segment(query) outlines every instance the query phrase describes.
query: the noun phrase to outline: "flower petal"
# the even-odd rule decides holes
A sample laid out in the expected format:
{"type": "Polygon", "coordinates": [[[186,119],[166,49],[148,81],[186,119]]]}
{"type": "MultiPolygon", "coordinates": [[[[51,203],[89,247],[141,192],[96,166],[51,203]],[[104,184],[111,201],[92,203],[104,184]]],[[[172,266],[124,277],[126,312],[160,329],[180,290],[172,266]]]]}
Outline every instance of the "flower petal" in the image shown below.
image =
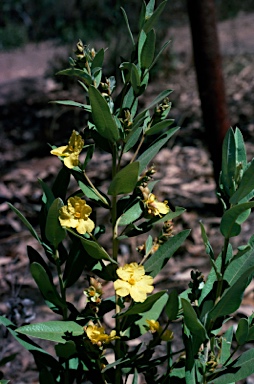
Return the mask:
{"type": "Polygon", "coordinates": [[[130,290],[131,286],[128,282],[119,279],[115,281],[114,282],[114,288],[118,296],[125,297],[129,295],[130,294],[130,290]]]}

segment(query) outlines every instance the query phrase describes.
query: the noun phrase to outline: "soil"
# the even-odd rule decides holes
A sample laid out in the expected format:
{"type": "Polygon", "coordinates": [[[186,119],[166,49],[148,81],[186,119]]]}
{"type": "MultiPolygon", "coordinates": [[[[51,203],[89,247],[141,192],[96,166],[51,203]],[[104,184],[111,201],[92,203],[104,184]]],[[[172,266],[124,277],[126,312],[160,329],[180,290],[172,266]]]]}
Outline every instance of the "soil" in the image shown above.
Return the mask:
{"type": "MultiPolygon", "coordinates": [[[[13,212],[8,208],[7,201],[15,205],[36,228],[41,194],[38,178],[50,183],[60,167],[59,160],[49,154],[48,143],[62,144],[72,130],[82,128],[83,117],[79,111],[47,103],[51,100],[66,99],[82,100],[82,95],[77,87],[69,88],[51,75],[54,71],[72,52],[71,47],[58,47],[52,41],[38,44],[29,44],[23,48],[0,54],[0,144],[1,152],[0,165],[1,169],[0,186],[0,269],[0,312],[19,325],[32,321],[38,322],[54,318],[43,302],[30,275],[26,253],[27,244],[37,248],[37,244],[13,212]]],[[[172,96],[173,106],[171,115],[182,128],[154,160],[157,170],[156,179],[160,179],[156,193],[160,199],[167,199],[176,206],[183,206],[187,210],[174,224],[174,234],[187,227],[193,230],[185,243],[156,279],[156,289],[170,289],[184,290],[187,286],[192,269],[197,269],[206,275],[209,269],[209,261],[201,240],[199,221],[203,222],[216,255],[220,251],[222,244],[219,232],[220,219],[217,215],[217,201],[211,161],[207,151],[193,64],[189,28],[185,27],[169,28],[166,36],[172,38],[172,46],[163,58],[158,76],[148,89],[143,103],[147,103],[163,90],[169,88],[174,89],[172,96]]],[[[254,41],[253,36],[254,14],[241,14],[235,19],[219,23],[219,32],[231,124],[240,128],[246,141],[249,160],[254,156],[254,41]]],[[[1,328],[2,348],[0,354],[0,359],[13,353],[17,354],[16,358],[2,367],[5,379],[10,379],[12,384],[38,383],[38,375],[30,354],[24,350],[1,328]]],[[[88,169],[91,179],[102,185],[106,185],[109,168],[107,155],[96,154],[88,169]]],[[[253,282],[249,286],[237,316],[251,315],[253,309],[253,282]]],[[[74,289],[70,291],[68,299],[81,308],[84,304],[84,281],[80,280],[74,289]]],[[[250,218],[244,225],[240,238],[235,240],[235,245],[245,244],[253,233],[254,218],[250,218]]],[[[125,259],[137,257],[135,249],[139,245],[133,240],[122,249],[125,259]]],[[[112,286],[106,285],[104,289],[106,295],[112,294],[112,286]]],[[[48,350],[53,349],[46,343],[48,350]]],[[[250,377],[248,383],[254,382],[250,377]]],[[[107,238],[104,245],[107,249],[107,238]]],[[[101,213],[101,221],[105,219],[101,213]]]]}

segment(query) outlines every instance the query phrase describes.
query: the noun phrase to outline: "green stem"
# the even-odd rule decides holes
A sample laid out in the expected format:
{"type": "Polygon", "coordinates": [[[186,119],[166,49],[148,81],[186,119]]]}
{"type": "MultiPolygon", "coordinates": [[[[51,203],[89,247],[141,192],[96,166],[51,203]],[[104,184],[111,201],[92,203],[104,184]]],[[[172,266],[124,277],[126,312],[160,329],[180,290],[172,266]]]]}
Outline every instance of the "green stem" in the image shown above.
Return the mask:
{"type": "MultiPolygon", "coordinates": [[[[60,263],[59,254],[58,250],[56,250],[55,254],[55,258],[57,270],[59,283],[61,296],[62,300],[66,303],[66,293],[63,281],[61,267],[60,263]]],[[[67,312],[67,306],[64,306],[63,311],[63,320],[67,320],[68,315],[67,312]]]]}
{"type": "Polygon", "coordinates": [[[145,137],[144,135],[143,135],[135,152],[130,162],[130,163],[134,162],[142,145],[144,141],[145,137]]]}
{"type": "Polygon", "coordinates": [[[108,206],[109,205],[107,201],[100,193],[93,184],[92,182],[84,171],[83,173],[86,180],[91,187],[95,193],[100,199],[102,201],[103,201],[104,204],[108,206]]]}
{"type": "MultiPolygon", "coordinates": [[[[111,217],[112,221],[112,255],[113,259],[117,262],[118,258],[118,247],[117,216],[117,195],[112,195],[111,217]]],[[[112,165],[112,179],[114,178],[117,172],[117,149],[115,144],[113,148],[112,165]]],[[[115,360],[118,360],[121,356],[121,344],[120,339],[117,339],[115,343],[115,360]]],[[[118,364],[116,367],[115,384],[122,384],[122,373],[121,368],[118,364]]],[[[115,325],[116,333],[119,337],[120,333],[120,321],[117,316],[116,319],[115,325]]],[[[115,314],[117,315],[121,310],[118,304],[119,297],[115,293],[116,308],[115,306],[115,314]]]]}

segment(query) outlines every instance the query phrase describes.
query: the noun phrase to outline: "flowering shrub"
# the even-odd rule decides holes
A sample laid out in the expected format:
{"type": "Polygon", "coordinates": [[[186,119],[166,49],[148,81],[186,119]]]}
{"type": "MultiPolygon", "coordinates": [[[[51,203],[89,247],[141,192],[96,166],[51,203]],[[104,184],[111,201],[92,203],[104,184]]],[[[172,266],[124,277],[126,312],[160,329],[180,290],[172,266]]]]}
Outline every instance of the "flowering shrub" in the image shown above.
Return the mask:
{"type": "Polygon", "coordinates": [[[154,10],[154,0],[143,4],[140,19],[140,29],[136,42],[131,31],[125,11],[123,13],[133,50],[130,62],[124,59],[120,65],[123,84],[117,95],[113,97],[116,86],[114,77],[104,78],[102,70],[105,49],[97,51],[78,41],[75,59],[70,59],[70,67],[59,74],[77,77],[87,99],[84,104],[69,100],[60,100],[55,103],[81,108],[86,112],[87,122],[85,129],[79,132],[73,131],[68,143],[58,148],[52,147],[51,154],[59,157],[62,167],[51,188],[42,181],[43,195],[40,216],[40,236],[17,208],[9,204],[42,247],[48,262],[33,247],[27,247],[31,273],[48,307],[63,319],[25,325],[18,328],[2,315],[0,321],[24,347],[32,353],[38,367],[40,383],[100,383],[123,384],[130,380],[136,384],[142,373],[146,383],[211,383],[228,384],[242,379],[254,372],[254,348],[235,355],[244,344],[254,340],[254,316],[242,318],[235,328],[227,323],[232,313],[239,308],[243,294],[254,273],[253,240],[233,251],[231,238],[240,234],[242,224],[248,217],[254,204],[254,161],[248,163],[243,139],[239,129],[228,131],[223,146],[221,179],[218,194],[224,209],[220,226],[224,244],[220,253],[216,256],[201,222],[201,233],[212,269],[205,280],[200,271],[192,272],[188,290],[180,293],[156,290],[155,278],[189,235],[191,230],[173,231],[174,219],[185,211],[180,206],[171,211],[167,201],[159,201],[154,192],[156,170],[149,163],[180,127],[169,128],[173,122],[168,116],[171,106],[168,99],[171,90],[162,91],[143,111],[139,106],[139,98],[146,90],[151,69],[168,43],[157,52],[154,27],[167,2],[164,1],[154,10]],[[87,173],[95,149],[111,154],[112,176],[106,193],[93,183],[87,173]],[[68,289],[76,283],[84,271],[90,275],[89,287],[83,290],[87,300],[85,308],[79,308],[66,300],[68,289]],[[139,245],[135,259],[124,263],[120,254],[121,240],[148,234],[145,243],[139,245]],[[182,323],[182,347],[174,346],[174,335],[170,327],[175,320],[182,323]],[[54,357],[33,341],[33,337],[56,342],[54,357]],[[96,207],[105,208],[110,218],[107,228],[96,223],[96,207]],[[101,236],[107,230],[112,239],[107,250],[101,246],[101,236]],[[111,297],[104,297],[103,288],[105,283],[111,284],[115,294],[111,297]],[[76,191],[70,196],[69,184],[71,176],[76,182],[76,191]],[[154,353],[162,342],[165,347],[163,354],[154,353]],[[149,232],[160,229],[160,233],[154,239],[149,232]],[[111,318],[110,330],[104,320],[106,315],[111,318]],[[150,145],[146,150],[142,146],[148,137],[150,145]],[[109,362],[109,351],[113,351],[114,359],[109,362]],[[127,151],[131,159],[126,163],[127,151]],[[58,276],[58,285],[52,278],[58,276]],[[86,154],[81,162],[81,152],[86,154]],[[135,347],[130,344],[136,339],[135,347]]]}

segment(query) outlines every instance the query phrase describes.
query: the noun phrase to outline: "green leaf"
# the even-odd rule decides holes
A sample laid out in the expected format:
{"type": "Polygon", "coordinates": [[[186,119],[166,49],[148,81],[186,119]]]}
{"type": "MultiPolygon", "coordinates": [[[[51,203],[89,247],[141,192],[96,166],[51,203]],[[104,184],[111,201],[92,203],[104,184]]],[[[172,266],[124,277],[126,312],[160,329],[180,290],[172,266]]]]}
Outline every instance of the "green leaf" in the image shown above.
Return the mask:
{"type": "Polygon", "coordinates": [[[159,151],[167,142],[171,137],[174,133],[178,131],[180,127],[175,127],[164,133],[156,140],[150,145],[148,149],[141,154],[137,160],[141,163],[140,164],[139,174],[141,174],[150,162],[159,151]]]}
{"type": "Polygon", "coordinates": [[[240,130],[236,127],[235,132],[236,151],[237,157],[236,155],[236,159],[237,163],[241,163],[243,171],[245,170],[247,164],[247,160],[245,146],[242,134],[240,130]]]}
{"type": "Polygon", "coordinates": [[[178,294],[176,290],[174,290],[169,294],[167,303],[165,307],[165,312],[168,318],[168,320],[176,320],[179,308],[178,294]]]}
{"type": "Polygon", "coordinates": [[[16,213],[19,218],[27,228],[34,238],[40,243],[41,243],[41,241],[37,233],[30,223],[29,222],[22,214],[21,212],[10,203],[8,203],[8,206],[16,213]]]}
{"type": "MultiPolygon", "coordinates": [[[[155,48],[156,37],[154,29],[150,29],[152,30],[147,34],[146,39],[142,47],[140,58],[140,64],[141,68],[143,68],[148,69],[151,65],[153,61],[154,58],[155,48]]],[[[142,30],[141,34],[143,32],[142,30]]]]}
{"type": "Polygon", "coordinates": [[[238,382],[243,379],[248,377],[254,373],[254,349],[252,348],[247,351],[243,352],[240,357],[235,360],[229,365],[227,365],[226,369],[222,369],[219,373],[217,373],[215,379],[213,374],[211,374],[212,379],[206,378],[209,380],[206,382],[213,384],[225,384],[238,382]]]}
{"type": "Polygon", "coordinates": [[[91,76],[83,70],[74,68],[67,68],[69,69],[62,70],[56,73],[56,75],[60,75],[75,76],[80,78],[84,81],[86,85],[89,85],[93,83],[91,76]]]}
{"type": "Polygon", "coordinates": [[[55,347],[55,349],[57,356],[66,359],[68,359],[77,352],[76,348],[76,344],[72,340],[68,340],[65,344],[57,344],[55,347]]]}
{"type": "Polygon", "coordinates": [[[127,225],[135,221],[140,217],[143,212],[140,201],[138,201],[130,208],[125,211],[124,212],[120,217],[120,220],[118,221],[118,225],[121,226],[127,225]]]}
{"type": "MultiPolygon", "coordinates": [[[[148,309],[139,313],[129,314],[123,319],[122,324],[121,335],[130,339],[135,339],[146,332],[147,334],[148,326],[147,320],[157,320],[161,314],[166,303],[168,297],[167,292],[161,295],[157,295],[157,299],[155,296],[155,300],[151,301],[148,309]]],[[[135,304],[136,306],[141,304],[135,304]]],[[[147,300],[151,297],[150,296],[147,300]]]]}
{"type": "Polygon", "coordinates": [[[142,68],[141,63],[141,55],[143,47],[147,37],[146,33],[142,30],[141,30],[138,40],[138,62],[139,68],[142,68]]]}
{"type": "Polygon", "coordinates": [[[140,75],[139,71],[137,67],[134,63],[131,63],[130,81],[134,91],[134,93],[138,95],[140,90],[141,81],[140,79],[140,75]]]}
{"type": "MultiPolygon", "coordinates": [[[[236,236],[240,233],[241,229],[240,223],[242,223],[243,219],[244,219],[248,218],[239,216],[244,213],[254,206],[254,202],[247,202],[249,203],[244,203],[234,206],[225,212],[222,217],[220,226],[220,230],[222,234],[225,238],[228,238],[236,236]]],[[[249,214],[249,212],[246,213],[249,214]]]]}
{"type": "Polygon", "coordinates": [[[101,68],[103,66],[104,56],[104,50],[102,47],[96,54],[92,62],[91,66],[91,70],[94,71],[94,69],[98,67],[101,68]]]}
{"type": "Polygon", "coordinates": [[[227,361],[231,354],[231,346],[234,332],[233,327],[232,325],[222,336],[221,339],[221,351],[220,355],[219,364],[224,365],[225,362],[227,361]]]}
{"type": "Polygon", "coordinates": [[[248,269],[237,279],[235,283],[231,285],[228,289],[225,290],[220,300],[209,313],[209,319],[214,322],[217,318],[223,316],[228,315],[236,311],[239,307],[241,303],[243,294],[246,288],[250,282],[250,280],[254,272],[254,265],[248,269]]]}
{"type": "Polygon", "coordinates": [[[200,220],[201,233],[204,244],[206,249],[206,253],[209,255],[212,260],[214,260],[215,259],[213,250],[206,233],[203,223],[200,220]]]}
{"type": "Polygon", "coordinates": [[[111,183],[108,190],[108,194],[111,195],[115,195],[124,194],[132,192],[137,182],[139,171],[139,162],[135,162],[129,164],[117,173],[111,183]]]}
{"type": "Polygon", "coordinates": [[[86,197],[97,202],[103,203],[102,204],[103,206],[108,208],[109,204],[104,194],[101,192],[97,190],[99,193],[99,194],[95,192],[95,190],[91,187],[87,185],[83,182],[82,181],[78,181],[78,184],[80,188],[86,197]]]}
{"type": "Polygon", "coordinates": [[[52,341],[60,343],[66,343],[66,341],[63,337],[67,334],[71,334],[73,336],[80,336],[84,334],[83,327],[73,321],[48,321],[39,323],[26,325],[21,327],[17,328],[16,332],[29,336],[52,341]]]}
{"type": "Polygon", "coordinates": [[[168,296],[165,291],[161,291],[149,296],[148,296],[146,300],[142,303],[136,303],[124,312],[119,313],[117,316],[118,317],[123,317],[132,315],[137,314],[141,314],[141,313],[149,311],[153,306],[156,301],[164,295],[168,296]]]}
{"type": "Polygon", "coordinates": [[[188,301],[182,298],[181,297],[181,301],[184,315],[184,322],[193,336],[193,354],[197,353],[201,344],[208,338],[206,332],[205,328],[199,320],[195,311],[191,305],[188,301]]]}
{"type": "Polygon", "coordinates": [[[161,121],[154,125],[148,130],[145,133],[146,136],[150,136],[151,135],[160,133],[163,130],[167,128],[174,123],[174,119],[167,119],[162,121],[161,121]]]}
{"type": "Polygon", "coordinates": [[[64,271],[63,279],[65,288],[67,288],[73,285],[78,279],[82,273],[84,269],[86,263],[87,255],[83,247],[80,246],[80,242],[78,241],[73,242],[73,243],[69,253],[69,255],[67,259],[64,271]]]}
{"type": "Polygon", "coordinates": [[[230,201],[231,204],[236,204],[246,197],[249,193],[253,191],[254,187],[254,176],[253,178],[254,172],[254,161],[253,159],[250,165],[244,173],[238,188],[235,193],[231,196],[230,201]]]}
{"type": "Polygon", "coordinates": [[[121,10],[123,14],[125,22],[127,27],[128,33],[130,37],[133,47],[135,46],[135,42],[131,31],[127,15],[124,9],[125,8],[120,7],[121,10]]]}
{"type": "Polygon", "coordinates": [[[60,224],[59,219],[59,212],[60,208],[65,205],[64,204],[63,202],[60,198],[56,198],[58,199],[55,199],[50,208],[48,212],[46,223],[45,234],[48,241],[53,245],[56,250],[58,246],[66,236],[66,232],[62,227],[60,224]]]}
{"type": "Polygon", "coordinates": [[[85,110],[85,111],[90,112],[91,112],[91,107],[90,105],[86,105],[81,103],[70,100],[56,100],[54,101],[50,101],[50,103],[58,104],[68,106],[78,107],[85,110]]]}
{"type": "Polygon", "coordinates": [[[231,196],[234,192],[235,187],[234,182],[235,177],[236,173],[236,145],[234,133],[232,128],[230,128],[227,133],[223,142],[222,151],[222,164],[221,181],[226,192],[228,196],[231,196]]]}
{"type": "Polygon", "coordinates": [[[74,235],[80,239],[83,246],[86,251],[93,259],[100,260],[108,260],[114,263],[116,263],[102,247],[96,242],[91,240],[88,240],[83,237],[74,231],[68,228],[68,232],[72,233],[74,235]]]}
{"type": "Polygon", "coordinates": [[[48,210],[52,204],[55,199],[55,197],[51,189],[43,180],[39,179],[37,180],[39,181],[41,188],[42,188],[44,193],[42,197],[42,200],[45,205],[46,205],[47,209],[48,210]]]}
{"type": "Polygon", "coordinates": [[[66,167],[62,167],[59,172],[56,178],[52,187],[52,191],[54,196],[52,201],[51,204],[53,202],[55,197],[59,197],[60,198],[64,201],[66,197],[66,194],[70,180],[70,173],[68,168],[66,167]]]}
{"type": "Polygon", "coordinates": [[[156,56],[154,60],[149,69],[150,71],[152,68],[156,63],[163,52],[170,43],[170,41],[167,41],[162,47],[156,56]]]}
{"type": "Polygon", "coordinates": [[[66,303],[61,298],[52,282],[52,277],[49,277],[42,265],[36,262],[33,262],[30,266],[30,270],[33,277],[42,294],[44,298],[55,305],[56,307],[64,309],[66,307],[66,303]]]}
{"type": "Polygon", "coordinates": [[[59,369],[59,364],[57,360],[52,357],[49,353],[44,350],[38,345],[31,340],[26,336],[18,333],[16,331],[16,326],[8,319],[3,316],[0,316],[0,323],[4,325],[12,335],[19,343],[24,348],[33,354],[35,360],[40,359],[40,363],[44,363],[46,359],[46,361],[47,365],[55,369],[59,369]]]}
{"type": "Polygon", "coordinates": [[[154,277],[158,274],[175,252],[182,244],[190,233],[190,230],[184,230],[173,237],[169,238],[167,242],[160,246],[159,248],[144,264],[145,269],[147,273],[153,277],[154,277]]]}
{"type": "Polygon", "coordinates": [[[148,106],[135,117],[135,121],[144,115],[146,112],[148,110],[156,105],[157,105],[167,97],[174,91],[170,89],[169,90],[165,90],[160,93],[148,106]]]}
{"type": "Polygon", "coordinates": [[[132,149],[137,142],[143,129],[143,127],[141,126],[136,126],[134,129],[133,127],[131,131],[129,134],[126,139],[126,143],[124,147],[124,153],[128,152],[131,148],[132,149]]]}
{"type": "Polygon", "coordinates": [[[143,29],[147,35],[149,32],[154,26],[157,22],[161,14],[162,13],[167,2],[167,0],[166,0],[162,2],[148,19],[145,23],[143,27],[143,29]]]}
{"type": "Polygon", "coordinates": [[[92,115],[94,123],[100,135],[109,140],[113,142],[117,141],[119,138],[119,133],[118,128],[114,119],[111,113],[108,105],[106,101],[99,91],[93,86],[89,86],[89,96],[92,109],[92,115]]]}
{"type": "Polygon", "coordinates": [[[248,341],[249,327],[248,320],[244,318],[241,318],[239,321],[238,326],[236,332],[236,338],[237,342],[240,346],[244,344],[248,341]]]}

